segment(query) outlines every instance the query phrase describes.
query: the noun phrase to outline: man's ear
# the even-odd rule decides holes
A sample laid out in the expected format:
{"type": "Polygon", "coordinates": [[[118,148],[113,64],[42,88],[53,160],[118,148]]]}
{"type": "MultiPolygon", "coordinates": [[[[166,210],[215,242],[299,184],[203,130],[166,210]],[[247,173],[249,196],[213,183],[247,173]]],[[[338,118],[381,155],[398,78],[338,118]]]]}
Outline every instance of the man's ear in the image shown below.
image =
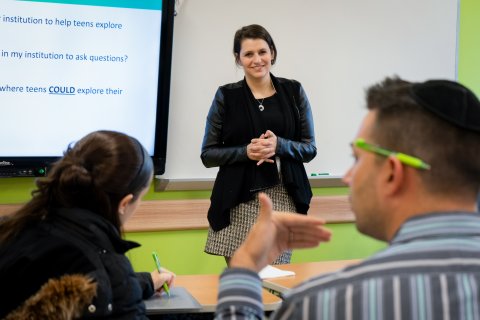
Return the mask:
{"type": "Polygon", "coordinates": [[[120,200],[118,207],[118,211],[121,215],[125,214],[126,207],[130,204],[133,198],[133,194],[129,194],[125,196],[120,200]]]}
{"type": "Polygon", "coordinates": [[[384,190],[390,195],[395,193],[402,189],[404,186],[406,175],[405,177],[406,170],[405,166],[401,163],[399,159],[394,156],[389,156],[386,164],[387,168],[384,169],[387,170],[384,179],[384,190]]]}

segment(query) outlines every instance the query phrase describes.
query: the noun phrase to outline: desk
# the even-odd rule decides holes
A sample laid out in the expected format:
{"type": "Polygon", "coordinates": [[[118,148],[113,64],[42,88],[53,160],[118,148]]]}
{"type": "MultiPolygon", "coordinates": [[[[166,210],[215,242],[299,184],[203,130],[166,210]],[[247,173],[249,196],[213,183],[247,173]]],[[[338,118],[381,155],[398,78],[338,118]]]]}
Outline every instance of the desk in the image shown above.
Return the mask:
{"type": "MultiPolygon", "coordinates": [[[[175,278],[175,284],[173,285],[187,289],[194,298],[202,305],[202,309],[197,312],[215,312],[217,301],[219,281],[219,275],[180,275],[175,278]]],[[[282,299],[264,289],[262,293],[265,312],[266,311],[272,311],[279,307],[282,299]]],[[[156,314],[161,313],[158,309],[155,313],[147,311],[147,314],[156,314]]]]}
{"type": "Polygon", "coordinates": [[[284,270],[294,271],[296,275],[269,279],[263,280],[263,287],[280,293],[283,293],[305,281],[313,277],[324,273],[336,271],[346,266],[358,263],[362,260],[345,260],[331,261],[315,262],[299,263],[279,265],[273,266],[279,269],[284,270]]]}

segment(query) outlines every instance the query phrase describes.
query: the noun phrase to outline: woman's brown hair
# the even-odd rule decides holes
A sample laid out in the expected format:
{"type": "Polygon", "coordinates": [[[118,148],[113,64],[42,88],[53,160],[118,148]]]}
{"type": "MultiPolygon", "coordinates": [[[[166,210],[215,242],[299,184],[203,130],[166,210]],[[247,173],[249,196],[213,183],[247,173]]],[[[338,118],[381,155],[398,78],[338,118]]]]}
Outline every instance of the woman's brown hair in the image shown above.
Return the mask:
{"type": "Polygon", "coordinates": [[[64,156],[54,164],[46,177],[36,180],[37,189],[32,192],[32,199],[16,212],[5,217],[0,224],[0,243],[4,243],[20,232],[26,225],[35,223],[48,217],[52,210],[56,208],[81,208],[89,210],[101,216],[112,223],[121,232],[121,223],[118,212],[118,206],[121,199],[128,194],[133,194],[135,200],[143,189],[150,183],[153,170],[152,161],[147,152],[136,139],[119,132],[109,131],[97,131],[87,135],[65,151],[64,156]]]}

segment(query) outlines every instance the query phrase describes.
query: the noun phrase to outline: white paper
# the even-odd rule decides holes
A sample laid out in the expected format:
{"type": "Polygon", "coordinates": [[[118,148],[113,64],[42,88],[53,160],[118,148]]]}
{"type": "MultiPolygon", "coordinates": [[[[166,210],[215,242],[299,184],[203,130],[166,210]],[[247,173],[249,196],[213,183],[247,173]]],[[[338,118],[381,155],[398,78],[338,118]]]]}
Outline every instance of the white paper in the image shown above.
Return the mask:
{"type": "Polygon", "coordinates": [[[259,273],[260,278],[263,279],[275,278],[295,275],[295,272],[291,271],[287,271],[279,269],[270,265],[267,265],[266,267],[262,269],[259,273]]]}

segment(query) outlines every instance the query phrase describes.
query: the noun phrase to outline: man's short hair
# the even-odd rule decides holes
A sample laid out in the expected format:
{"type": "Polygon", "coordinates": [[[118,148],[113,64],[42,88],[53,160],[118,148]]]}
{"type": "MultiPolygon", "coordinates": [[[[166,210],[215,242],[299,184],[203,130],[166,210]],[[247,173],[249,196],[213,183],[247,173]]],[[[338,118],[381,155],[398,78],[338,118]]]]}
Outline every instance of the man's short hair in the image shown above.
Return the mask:
{"type": "MultiPolygon", "coordinates": [[[[376,111],[377,116],[372,133],[373,142],[385,148],[404,153],[420,158],[431,165],[431,169],[420,172],[425,186],[430,192],[444,194],[455,194],[466,193],[465,196],[476,196],[480,190],[480,131],[469,129],[451,121],[448,116],[442,117],[420,104],[412,89],[415,84],[396,77],[392,77],[372,86],[366,91],[367,109],[376,111]]],[[[474,98],[473,104],[467,107],[474,108],[476,113],[480,112],[480,104],[472,92],[460,85],[455,84],[468,92],[469,96],[474,98]]],[[[447,96],[452,94],[447,90],[442,90],[442,84],[440,80],[440,85],[429,90],[429,94],[435,96],[437,92],[447,96]]],[[[451,112],[461,112],[461,110],[451,110],[459,106],[436,99],[442,103],[442,108],[447,108],[451,112]]],[[[458,98],[455,102],[460,105],[467,103],[458,98]]],[[[438,106],[433,106],[434,110],[438,106]]]]}

